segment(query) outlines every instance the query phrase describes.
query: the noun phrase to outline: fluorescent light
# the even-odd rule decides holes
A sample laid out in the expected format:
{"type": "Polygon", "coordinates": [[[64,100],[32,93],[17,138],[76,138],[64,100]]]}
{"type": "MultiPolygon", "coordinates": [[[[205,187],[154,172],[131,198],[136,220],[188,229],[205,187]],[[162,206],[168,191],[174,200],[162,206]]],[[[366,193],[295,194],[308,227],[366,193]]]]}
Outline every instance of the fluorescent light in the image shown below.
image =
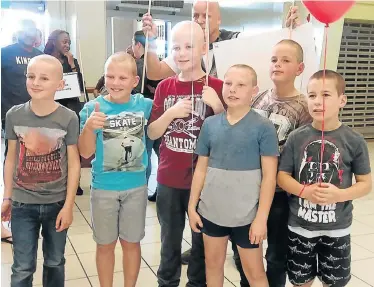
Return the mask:
{"type": "MultiPolygon", "coordinates": [[[[120,3],[116,6],[120,8],[144,9],[144,10],[148,11],[148,5],[134,4],[120,3]]],[[[179,8],[167,7],[155,6],[153,6],[152,5],[151,10],[156,11],[175,12],[177,13],[181,11],[180,10],[179,8]]]]}

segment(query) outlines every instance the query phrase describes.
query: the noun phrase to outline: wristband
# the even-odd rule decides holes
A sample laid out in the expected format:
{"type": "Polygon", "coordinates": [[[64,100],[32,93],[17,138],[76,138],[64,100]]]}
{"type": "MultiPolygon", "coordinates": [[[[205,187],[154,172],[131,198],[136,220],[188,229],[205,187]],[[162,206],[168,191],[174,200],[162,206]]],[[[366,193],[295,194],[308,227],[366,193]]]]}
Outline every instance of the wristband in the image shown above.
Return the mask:
{"type": "Polygon", "coordinates": [[[298,196],[298,197],[302,197],[301,196],[304,191],[306,187],[306,185],[305,183],[298,196]]]}
{"type": "Polygon", "coordinates": [[[4,197],[6,198],[3,198],[3,202],[7,200],[12,201],[12,198],[8,197],[4,197]]]}

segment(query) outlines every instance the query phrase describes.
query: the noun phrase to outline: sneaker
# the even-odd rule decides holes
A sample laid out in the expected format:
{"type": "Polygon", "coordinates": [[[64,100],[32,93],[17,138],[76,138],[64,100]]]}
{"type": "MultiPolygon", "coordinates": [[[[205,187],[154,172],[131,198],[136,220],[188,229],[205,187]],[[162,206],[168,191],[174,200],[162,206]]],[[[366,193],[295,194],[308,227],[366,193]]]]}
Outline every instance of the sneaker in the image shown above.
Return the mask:
{"type": "Polygon", "coordinates": [[[152,202],[156,202],[157,194],[157,190],[156,190],[153,195],[149,195],[148,198],[149,201],[152,202]]]}
{"type": "Polygon", "coordinates": [[[188,250],[183,253],[182,252],[181,260],[183,265],[188,265],[189,263],[190,258],[191,254],[191,249],[188,249],[188,250]]]}
{"type": "Polygon", "coordinates": [[[83,195],[83,190],[79,185],[76,193],[77,196],[79,196],[83,195]]]}

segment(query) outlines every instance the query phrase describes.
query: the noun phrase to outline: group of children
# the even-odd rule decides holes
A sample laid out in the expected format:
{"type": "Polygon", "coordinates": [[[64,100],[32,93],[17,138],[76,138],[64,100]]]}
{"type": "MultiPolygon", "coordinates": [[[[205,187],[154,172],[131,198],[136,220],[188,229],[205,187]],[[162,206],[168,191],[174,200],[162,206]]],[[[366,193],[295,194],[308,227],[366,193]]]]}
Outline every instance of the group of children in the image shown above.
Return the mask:
{"type": "Polygon", "coordinates": [[[296,286],[310,286],[317,275],[325,286],[346,286],[350,278],[350,241],[349,230],[352,220],[352,200],[363,196],[372,190],[368,150],[364,138],[339,121],[339,111],[346,103],[343,78],[334,71],[316,72],[309,81],[307,97],[294,88],[295,78],[303,72],[303,50],[297,43],[291,40],[282,40],[274,49],[270,67],[270,76],[275,86],[268,91],[258,93],[256,72],[248,65],[235,65],[227,71],[223,81],[205,75],[200,60],[206,50],[203,31],[197,23],[186,21],[176,25],[172,32],[172,54],[181,74],[163,80],[157,88],[153,102],[139,94],[131,95],[131,91],[139,82],[134,60],[124,52],[111,55],[105,65],[105,83],[108,94],[86,104],[80,114],[80,136],[77,118],[74,113],[54,102],[54,93],[63,87],[61,64],[52,57],[44,55],[33,58],[27,68],[27,89],[32,99],[25,104],[13,107],[6,116],[6,138],[10,141],[5,166],[5,192],[2,210],[2,217],[11,217],[14,248],[12,287],[31,286],[36,264],[37,239],[42,226],[44,259],[43,286],[64,286],[64,252],[67,229],[71,223],[75,192],[79,179],[79,154],[86,158],[96,155],[92,162],[91,207],[93,235],[97,244],[96,261],[101,287],[113,286],[114,250],[118,237],[122,247],[125,286],[136,286],[141,260],[140,242],[144,236],[147,199],[146,170],[148,159],[145,148],[145,127],[150,139],[162,138],[157,179],[158,183],[157,213],[161,228],[161,262],[157,273],[159,286],[179,286],[181,271],[181,243],[187,213],[192,231],[192,246],[187,286],[223,286],[226,251],[229,236],[237,246],[244,272],[251,286],[284,286],[285,282],[272,282],[272,275],[264,272],[262,241],[268,237],[268,248],[272,248],[272,256],[267,257],[268,264],[274,264],[285,279],[287,271],[290,282],[296,286]],[[353,173],[357,181],[352,183],[353,173]]]}

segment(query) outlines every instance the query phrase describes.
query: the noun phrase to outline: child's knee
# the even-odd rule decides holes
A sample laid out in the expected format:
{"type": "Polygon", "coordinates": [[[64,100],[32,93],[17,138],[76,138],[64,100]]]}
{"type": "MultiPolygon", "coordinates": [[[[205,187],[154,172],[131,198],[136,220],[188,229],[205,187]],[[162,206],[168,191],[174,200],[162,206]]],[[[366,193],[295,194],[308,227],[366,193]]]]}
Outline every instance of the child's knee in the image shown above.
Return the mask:
{"type": "Polygon", "coordinates": [[[140,242],[129,242],[125,240],[121,239],[120,238],[120,243],[123,250],[129,250],[127,251],[136,250],[140,249],[140,242]]]}
{"type": "Polygon", "coordinates": [[[97,252],[101,254],[106,253],[110,253],[114,252],[117,241],[113,242],[109,244],[97,244],[97,252]]]}
{"type": "Polygon", "coordinates": [[[260,271],[256,270],[250,270],[248,273],[248,281],[253,282],[262,282],[266,280],[267,283],[267,279],[266,272],[264,270],[260,271]]]}

